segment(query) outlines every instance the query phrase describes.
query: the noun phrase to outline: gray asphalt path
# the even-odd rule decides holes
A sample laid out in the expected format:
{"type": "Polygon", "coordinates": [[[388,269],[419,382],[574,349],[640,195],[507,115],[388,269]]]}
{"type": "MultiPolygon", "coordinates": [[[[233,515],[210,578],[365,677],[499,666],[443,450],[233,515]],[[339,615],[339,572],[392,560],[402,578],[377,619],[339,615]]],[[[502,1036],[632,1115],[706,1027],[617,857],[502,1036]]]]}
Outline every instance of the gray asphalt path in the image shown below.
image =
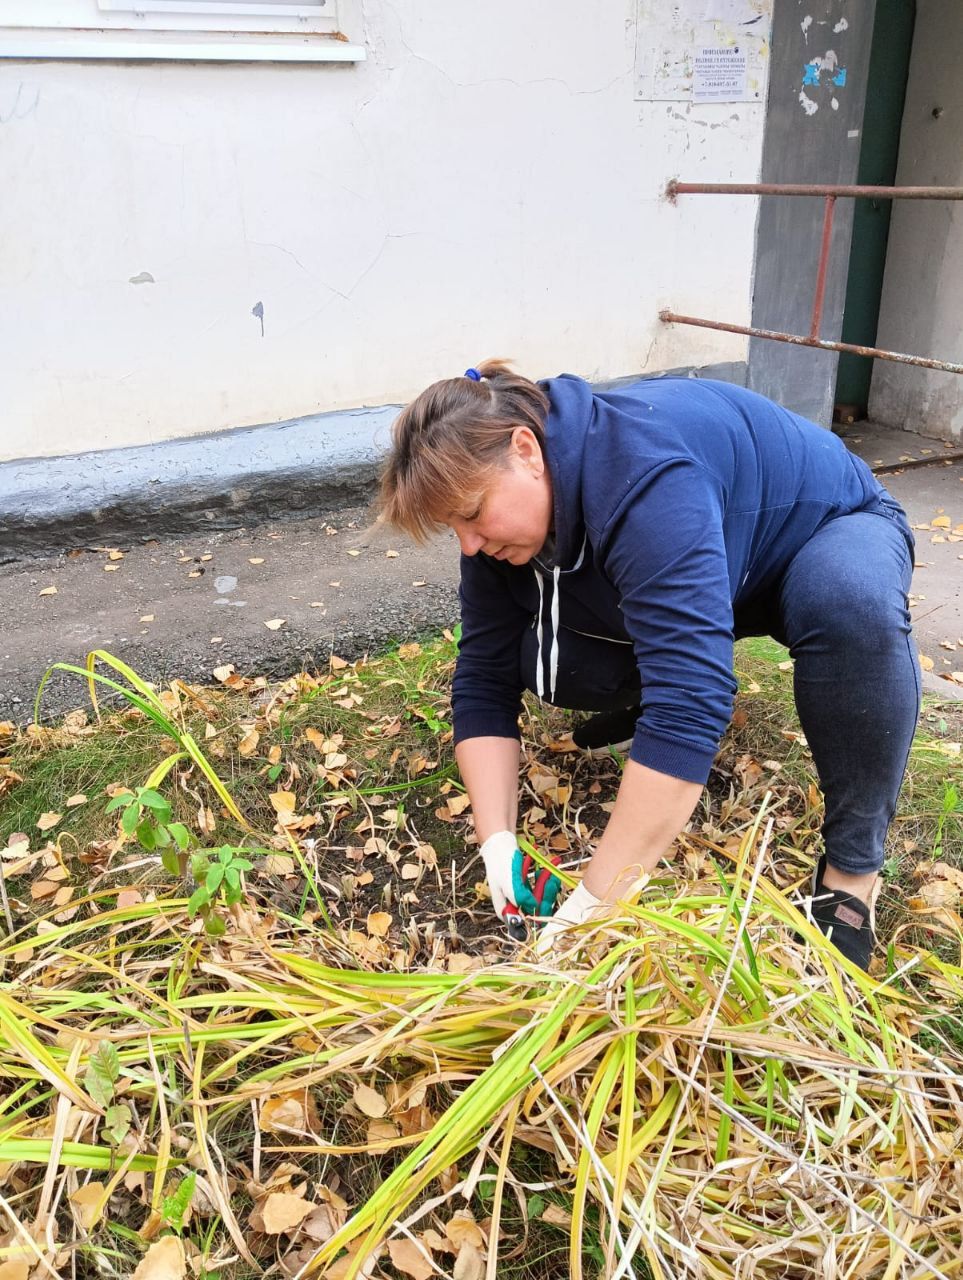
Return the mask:
{"type": "MultiPolygon", "coordinates": [[[[450,534],[421,549],[397,535],[370,527],[370,512],[354,508],[314,519],[149,543],[116,541],[109,547],[70,548],[58,556],[0,566],[0,720],[28,721],[42,673],[55,661],[80,663],[90,649],[103,648],[123,658],[147,679],[209,681],[214,667],[230,662],[242,673],[283,676],[300,669],[326,668],[331,652],[348,659],[456,622],[457,544],[450,534]]],[[[963,462],[943,462],[882,477],[919,529],[913,608],[920,651],[934,663],[924,678],[928,688],[946,697],[963,695],[963,687],[940,677],[963,668],[963,540],[953,527],[963,526],[963,462]],[[949,519],[949,528],[932,521],[949,519]]],[[[849,444],[873,465],[948,455],[942,442],[859,424],[848,431],[849,444]]],[[[85,702],[84,684],[76,677],[56,678],[44,696],[44,712],[51,718],[85,702]]]]}
{"type": "MultiPolygon", "coordinates": [[[[425,549],[367,524],[368,513],[355,508],[322,518],[147,544],[116,541],[109,547],[74,548],[62,555],[0,567],[0,616],[4,617],[0,651],[0,718],[23,722],[32,717],[34,695],[46,669],[56,660],[80,664],[91,649],[105,649],[121,658],[147,679],[211,682],[213,667],[232,662],[241,674],[284,676],[301,669],[326,669],[331,652],[348,659],[455,623],[457,616],[457,542],[448,534],[425,549]]],[[[47,687],[42,705],[49,718],[86,703],[83,680],[57,675],[47,687]]]]}

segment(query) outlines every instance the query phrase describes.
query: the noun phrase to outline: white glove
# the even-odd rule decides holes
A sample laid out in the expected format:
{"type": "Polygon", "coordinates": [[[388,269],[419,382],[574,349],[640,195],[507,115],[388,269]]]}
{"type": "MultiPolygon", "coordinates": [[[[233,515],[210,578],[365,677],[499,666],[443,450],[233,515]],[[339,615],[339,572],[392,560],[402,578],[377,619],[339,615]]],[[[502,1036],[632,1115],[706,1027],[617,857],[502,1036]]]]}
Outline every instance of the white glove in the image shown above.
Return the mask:
{"type": "Polygon", "coordinates": [[[552,951],[558,942],[563,940],[567,930],[584,922],[603,915],[612,909],[612,905],[598,898],[587,889],[584,882],[580,882],[564,901],[555,914],[547,920],[538,935],[535,945],[536,954],[541,957],[552,951]]]}
{"type": "Polygon", "coordinates": [[[503,919],[503,912],[508,901],[514,903],[514,893],[512,873],[514,855],[517,848],[517,838],[514,833],[504,830],[489,836],[481,846],[481,853],[484,863],[487,881],[491,893],[493,908],[499,919],[503,919]]]}

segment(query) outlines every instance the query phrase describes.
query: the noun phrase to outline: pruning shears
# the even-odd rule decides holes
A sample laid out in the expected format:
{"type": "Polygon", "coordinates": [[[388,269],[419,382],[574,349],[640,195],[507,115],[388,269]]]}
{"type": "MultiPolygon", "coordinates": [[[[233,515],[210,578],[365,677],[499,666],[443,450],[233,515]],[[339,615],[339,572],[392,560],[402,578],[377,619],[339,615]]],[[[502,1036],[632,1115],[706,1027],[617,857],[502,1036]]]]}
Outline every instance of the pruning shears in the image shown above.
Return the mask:
{"type": "MultiPolygon", "coordinates": [[[[531,855],[515,849],[512,866],[512,879],[515,902],[507,902],[502,915],[512,941],[526,941],[528,933],[525,917],[530,916],[542,921],[553,913],[561,884],[559,877],[546,867],[541,867],[531,855]]],[[[559,858],[550,855],[549,860],[555,867],[559,864],[559,858]]]]}

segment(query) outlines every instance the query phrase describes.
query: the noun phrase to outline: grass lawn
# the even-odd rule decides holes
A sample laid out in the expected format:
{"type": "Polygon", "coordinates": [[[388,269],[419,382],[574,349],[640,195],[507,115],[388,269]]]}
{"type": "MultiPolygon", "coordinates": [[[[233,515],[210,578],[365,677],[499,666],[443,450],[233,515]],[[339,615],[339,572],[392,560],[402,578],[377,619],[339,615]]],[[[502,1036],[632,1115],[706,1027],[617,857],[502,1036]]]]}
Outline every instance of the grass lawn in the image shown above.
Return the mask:
{"type": "MultiPolygon", "coordinates": [[[[0,844],[6,941],[0,948],[0,1280],[44,1275],[178,1277],[280,1275],[472,1277],[826,1275],[831,1258],[842,1276],[956,1276],[963,1243],[958,1153],[963,1139],[963,1046],[960,896],[963,885],[963,707],[927,701],[884,866],[873,978],[846,971],[791,904],[818,851],[822,801],[792,703],[791,662],[771,640],[739,643],[740,691],[732,723],[691,826],[639,900],[552,967],[516,949],[494,921],[450,742],[451,636],[277,684],[219,667],[209,688],[175,684],[104,713],[76,712],[59,725],[0,730],[0,844]]],[[[572,871],[603,829],[622,761],[585,758],[565,741],[572,718],[532,701],[525,705],[520,831],[572,871]]]]}

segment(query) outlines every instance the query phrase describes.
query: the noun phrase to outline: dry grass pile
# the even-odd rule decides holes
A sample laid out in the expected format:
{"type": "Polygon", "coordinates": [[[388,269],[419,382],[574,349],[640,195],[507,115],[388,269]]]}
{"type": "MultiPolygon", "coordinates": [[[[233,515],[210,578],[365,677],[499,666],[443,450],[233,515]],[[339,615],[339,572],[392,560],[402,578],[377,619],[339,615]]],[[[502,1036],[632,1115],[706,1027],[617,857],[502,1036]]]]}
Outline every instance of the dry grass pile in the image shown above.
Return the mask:
{"type": "MultiPolygon", "coordinates": [[[[460,1280],[547,1274],[535,1255],[545,1219],[569,1238],[566,1274],[659,1277],[878,1277],[882,1280],[958,1276],[963,1266],[963,1063],[960,1042],[962,925],[953,905],[938,906],[939,955],[897,931],[877,978],[838,964],[825,940],[791,906],[783,854],[807,849],[815,831],[807,786],[775,791],[740,752],[733,758],[714,810],[684,844],[679,877],[657,878],[617,920],[587,928],[555,965],[483,940],[460,952],[436,929],[332,900],[333,921],[287,908],[253,878],[245,898],[224,911],[225,935],[207,937],[180,896],[118,899],[117,887],[96,886],[66,921],[55,911],[21,926],[0,952],[5,977],[0,989],[0,1278],[50,1275],[129,1276],[139,1258],[138,1280],[179,1280],[184,1276],[448,1276],[460,1280]]],[[[535,792],[529,824],[576,844],[598,779],[573,773],[535,792]]],[[[290,832],[281,816],[267,846],[294,842],[316,886],[325,884],[316,826],[290,832]]]]}

